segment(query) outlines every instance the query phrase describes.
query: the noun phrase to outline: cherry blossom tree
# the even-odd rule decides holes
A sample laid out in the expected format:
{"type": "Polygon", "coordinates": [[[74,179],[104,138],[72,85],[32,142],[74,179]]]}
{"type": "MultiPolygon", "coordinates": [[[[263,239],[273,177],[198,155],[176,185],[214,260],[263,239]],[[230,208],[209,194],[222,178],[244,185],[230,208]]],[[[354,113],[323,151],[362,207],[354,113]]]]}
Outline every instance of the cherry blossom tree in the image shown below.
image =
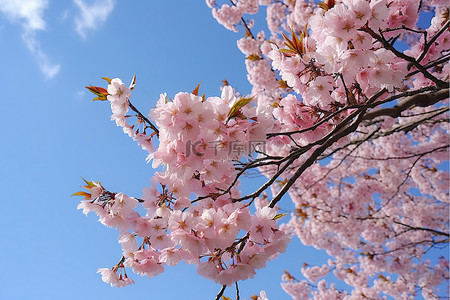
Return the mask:
{"type": "MultiPolygon", "coordinates": [[[[449,246],[449,117],[448,113],[450,40],[448,0],[329,0],[321,3],[305,0],[234,0],[224,3],[206,0],[214,18],[228,30],[245,32],[236,45],[246,57],[245,63],[252,89],[248,95],[241,95],[225,81],[219,97],[208,97],[200,94],[198,85],[192,92],[181,92],[171,97],[162,93],[155,107],[145,115],[130,102],[136,76],[128,87],[118,78],[105,78],[108,87],[89,86],[89,90],[111,105],[111,119],[145,150],[154,168],[163,167],[151,179],[151,186],[144,188],[142,196],[136,197],[110,191],[99,182],[86,180],[85,190],[74,194],[86,198],[78,206],[84,213],[95,212],[103,225],[118,229],[123,252],[115,266],[98,270],[106,283],[119,287],[133,283],[129,271],[150,277],[163,273],[165,266],[175,266],[181,261],[195,265],[199,274],[223,286],[215,298],[220,298],[226,288],[255,276],[255,271],[284,251],[291,238],[299,238],[302,244],[325,250],[331,258],[321,266],[305,265],[300,271],[306,279],[298,280],[287,271],[282,276],[282,287],[294,299],[412,299],[420,295],[426,299],[437,299],[447,292],[438,288],[449,281],[449,261],[445,258],[430,260],[429,253],[449,246]],[[257,171],[268,179],[250,194],[243,194],[239,188],[240,180],[251,171],[257,171]],[[250,18],[263,8],[267,11],[267,32],[252,32],[255,21],[250,18]],[[342,291],[322,278],[330,273],[350,287],[342,291]],[[278,205],[284,195],[283,201],[292,201],[296,209],[288,215],[280,213],[278,205]],[[429,24],[421,20],[426,13],[433,16],[429,24]]],[[[257,299],[268,299],[263,290],[257,299]]]]}

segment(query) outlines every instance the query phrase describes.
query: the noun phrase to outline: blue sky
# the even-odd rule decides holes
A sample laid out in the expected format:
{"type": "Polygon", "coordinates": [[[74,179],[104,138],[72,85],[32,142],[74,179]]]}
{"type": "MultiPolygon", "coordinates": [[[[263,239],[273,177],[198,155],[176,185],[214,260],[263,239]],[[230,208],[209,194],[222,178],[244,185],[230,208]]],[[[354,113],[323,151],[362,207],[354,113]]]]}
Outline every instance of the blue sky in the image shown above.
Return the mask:
{"type": "MultiPolygon", "coordinates": [[[[153,107],[160,93],[167,92],[169,96],[181,91],[191,91],[202,81],[201,89],[207,96],[220,95],[221,80],[226,79],[243,94],[251,92],[246,76],[243,55],[237,50],[236,41],[242,34],[227,31],[212,18],[210,10],[203,1],[90,1],[0,0],[0,48],[3,118],[5,128],[0,136],[0,169],[3,215],[0,219],[0,229],[3,240],[0,252],[2,263],[0,299],[116,299],[144,297],[148,299],[213,299],[221,286],[199,277],[192,266],[177,266],[152,279],[131,274],[137,284],[121,289],[113,288],[103,283],[96,269],[115,266],[121,254],[116,231],[100,225],[95,215],[85,216],[75,209],[80,199],[69,195],[79,190],[83,178],[100,181],[110,190],[140,197],[143,188],[149,184],[152,172],[151,165],[145,163],[146,154],[109,119],[111,113],[107,103],[89,102],[93,97],[83,87],[89,84],[104,85],[101,76],[120,77],[127,83],[137,73],[137,83],[132,102],[145,113],[153,107]]],[[[297,240],[282,257],[258,272],[254,280],[248,280],[240,284],[241,298],[247,298],[263,289],[274,299],[290,299],[281,289],[279,284],[282,272],[287,269],[298,275],[303,261],[314,263],[318,252],[299,252],[297,240]]],[[[227,295],[234,298],[233,289],[227,295]]]]}

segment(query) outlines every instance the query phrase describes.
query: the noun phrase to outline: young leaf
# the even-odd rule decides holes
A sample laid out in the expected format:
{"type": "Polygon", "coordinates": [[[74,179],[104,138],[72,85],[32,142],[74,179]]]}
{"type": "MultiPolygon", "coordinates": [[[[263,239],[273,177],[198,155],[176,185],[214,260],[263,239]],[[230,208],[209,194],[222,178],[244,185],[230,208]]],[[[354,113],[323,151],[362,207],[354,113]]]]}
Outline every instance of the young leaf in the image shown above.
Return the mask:
{"type": "Polygon", "coordinates": [[[303,45],[303,39],[305,35],[302,31],[300,37],[300,38],[297,36],[293,28],[291,28],[292,38],[293,39],[289,39],[283,32],[282,35],[284,39],[284,44],[289,48],[287,49],[281,49],[279,50],[280,52],[289,56],[292,56],[297,54],[301,56],[302,57],[305,52],[305,49],[303,45]]]}
{"type": "Polygon", "coordinates": [[[91,101],[97,100],[101,100],[102,101],[107,100],[107,95],[109,95],[109,94],[106,89],[101,87],[96,87],[91,85],[88,87],[86,87],[88,90],[98,96],[91,101]]]}
{"type": "Polygon", "coordinates": [[[227,116],[227,122],[232,118],[238,117],[241,114],[240,109],[250,102],[253,98],[254,97],[246,98],[242,97],[242,98],[234,103],[229,112],[227,116]]]}
{"type": "Polygon", "coordinates": [[[132,90],[135,88],[136,82],[136,75],[135,73],[130,84],[129,89],[132,90]]]}
{"type": "Polygon", "coordinates": [[[88,189],[96,186],[93,181],[87,181],[86,179],[82,178],[84,182],[88,185],[83,187],[86,187],[88,189]]]}
{"type": "Polygon", "coordinates": [[[322,2],[318,4],[319,7],[326,11],[328,10],[328,7],[326,3],[322,2]]]}
{"type": "Polygon", "coordinates": [[[284,270],[285,277],[286,277],[288,281],[292,281],[296,280],[295,277],[294,277],[286,270],[284,270]]]}
{"type": "Polygon", "coordinates": [[[290,88],[285,80],[281,79],[279,80],[278,81],[279,85],[278,88],[290,88]]]}
{"type": "Polygon", "coordinates": [[[246,59],[248,59],[252,61],[262,60],[263,58],[260,56],[256,54],[252,54],[246,57],[246,59]]]}
{"type": "Polygon", "coordinates": [[[281,218],[287,215],[289,213],[284,213],[286,214],[278,214],[273,217],[273,220],[276,220],[281,218]]]}
{"type": "Polygon", "coordinates": [[[349,90],[347,93],[347,98],[350,104],[352,105],[356,105],[357,103],[355,96],[352,91],[349,90]]]}
{"type": "Polygon", "coordinates": [[[91,194],[90,194],[86,192],[80,191],[81,192],[77,192],[70,196],[82,196],[86,197],[83,199],[87,200],[91,198],[91,194]]]}
{"type": "Polygon", "coordinates": [[[318,4],[320,8],[321,8],[325,11],[327,11],[335,6],[335,0],[326,0],[328,1],[324,2],[318,4]]]}
{"type": "Polygon", "coordinates": [[[192,94],[196,95],[197,96],[198,96],[199,88],[201,84],[201,81],[193,91],[192,94]]]}

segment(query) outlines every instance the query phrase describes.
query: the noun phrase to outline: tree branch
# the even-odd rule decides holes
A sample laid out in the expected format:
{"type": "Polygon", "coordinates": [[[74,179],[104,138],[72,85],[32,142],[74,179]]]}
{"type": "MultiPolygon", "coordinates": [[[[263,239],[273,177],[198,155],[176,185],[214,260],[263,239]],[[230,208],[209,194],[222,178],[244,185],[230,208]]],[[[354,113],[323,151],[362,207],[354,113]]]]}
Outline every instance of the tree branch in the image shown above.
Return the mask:
{"type": "Polygon", "coordinates": [[[286,183],[283,187],[272,200],[269,204],[269,207],[273,208],[276,204],[289,189],[303,172],[316,161],[317,158],[330,146],[341,138],[354,131],[362,120],[362,118],[366,109],[365,108],[358,112],[358,117],[348,126],[339,131],[334,135],[328,139],[321,146],[317,148],[309,158],[302,164],[294,174],[286,183]]]}
{"type": "MultiPolygon", "coordinates": [[[[450,20],[447,20],[447,21],[437,33],[432,37],[430,41],[425,43],[424,48],[420,56],[417,60],[417,62],[420,62],[425,56],[431,46],[442,33],[446,31],[449,26],[450,22],[450,20]]],[[[426,34],[426,31],[425,32],[426,34]]],[[[425,40],[426,42],[426,39],[425,40]]]]}
{"type": "Polygon", "coordinates": [[[369,26],[365,26],[359,30],[369,33],[373,38],[382,43],[385,48],[393,53],[398,57],[403,59],[411,63],[415,67],[428,79],[434,82],[438,88],[445,88],[449,84],[437,78],[430,73],[415,59],[399,51],[385,39],[381,31],[380,30],[380,34],[375,33],[369,26]]]}
{"type": "Polygon", "coordinates": [[[156,133],[157,137],[159,137],[159,132],[158,128],[145,117],[129,100],[128,103],[128,104],[131,109],[135,112],[137,113],[138,117],[139,118],[146,122],[151,129],[156,133]]]}
{"type": "Polygon", "coordinates": [[[385,108],[370,112],[365,115],[363,119],[366,120],[371,120],[379,116],[390,116],[394,118],[401,116],[401,113],[407,109],[413,106],[422,107],[426,107],[434,104],[449,97],[449,89],[447,88],[435,92],[416,94],[418,95],[411,96],[399,101],[398,105],[391,108],[385,108]]]}
{"type": "Polygon", "coordinates": [[[216,296],[215,300],[219,300],[222,296],[227,286],[225,285],[223,285],[220,290],[216,296]]]}
{"type": "Polygon", "coordinates": [[[433,233],[439,235],[446,237],[447,239],[450,238],[450,234],[448,233],[443,232],[436,230],[428,228],[418,227],[411,226],[395,220],[393,220],[393,222],[399,225],[405,226],[406,227],[412,230],[428,231],[433,233]]]}

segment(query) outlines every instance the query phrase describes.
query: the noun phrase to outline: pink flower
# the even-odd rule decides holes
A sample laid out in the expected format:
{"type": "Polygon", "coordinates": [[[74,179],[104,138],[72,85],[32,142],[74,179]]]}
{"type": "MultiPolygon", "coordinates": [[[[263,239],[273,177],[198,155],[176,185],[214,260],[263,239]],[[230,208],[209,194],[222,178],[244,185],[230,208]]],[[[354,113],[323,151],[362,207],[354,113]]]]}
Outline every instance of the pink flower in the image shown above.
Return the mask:
{"type": "Polygon", "coordinates": [[[132,234],[124,233],[119,236],[119,242],[121,245],[123,250],[127,252],[133,252],[137,250],[138,248],[135,236],[132,234]]]}
{"type": "Polygon", "coordinates": [[[329,273],[330,269],[328,265],[325,264],[320,267],[318,266],[308,267],[310,268],[303,267],[301,270],[302,274],[309,280],[314,283],[316,283],[320,278],[325,276],[329,273]]]}
{"type": "Polygon", "coordinates": [[[134,284],[134,281],[126,276],[126,274],[123,278],[121,274],[120,277],[115,270],[114,272],[112,269],[105,268],[102,268],[98,269],[97,273],[100,273],[104,282],[110,284],[112,288],[114,286],[120,287],[118,288],[124,287],[127,285],[134,284]]]}
{"type": "Polygon", "coordinates": [[[158,260],[159,254],[155,251],[147,249],[142,249],[133,253],[129,253],[125,255],[126,258],[123,266],[132,268],[134,272],[142,276],[146,275],[150,278],[159,274],[164,271],[164,267],[160,264],[158,260]]]}
{"type": "Polygon", "coordinates": [[[355,24],[356,18],[355,12],[346,8],[343,4],[336,4],[332,9],[328,10],[325,14],[325,19],[324,21],[333,35],[340,38],[346,42],[352,38],[356,33],[356,28],[355,24]]]}
{"type": "Polygon", "coordinates": [[[224,4],[221,8],[217,9],[218,8],[213,7],[212,12],[214,18],[222,25],[229,30],[237,32],[237,28],[235,26],[240,20],[242,13],[241,9],[235,6],[230,6],[226,4],[224,4]]]}
{"type": "Polygon", "coordinates": [[[169,235],[164,232],[162,232],[158,234],[152,234],[150,237],[150,242],[153,248],[158,249],[162,249],[170,247],[173,247],[173,243],[169,235]]]}
{"type": "Polygon", "coordinates": [[[125,102],[131,97],[131,92],[125,84],[118,78],[115,78],[111,80],[111,84],[109,84],[107,90],[109,94],[107,97],[109,101],[114,102],[124,103],[125,102]]]}
{"type": "Polygon", "coordinates": [[[245,37],[240,39],[237,43],[239,50],[247,56],[249,56],[253,54],[258,55],[260,52],[260,42],[251,37],[245,37]]]}
{"type": "Polygon", "coordinates": [[[367,21],[368,21],[371,14],[371,9],[368,1],[350,0],[343,0],[343,4],[350,10],[353,12],[355,17],[354,22],[356,28],[359,28],[365,25],[367,21]]]}
{"type": "Polygon", "coordinates": [[[194,226],[195,226],[195,222],[190,213],[190,212],[173,211],[169,219],[169,221],[168,225],[170,230],[173,231],[178,230],[178,229],[189,233],[194,226]]]}
{"type": "Polygon", "coordinates": [[[250,240],[256,243],[260,244],[264,244],[269,238],[272,233],[272,228],[276,228],[277,227],[275,223],[275,221],[256,217],[257,216],[252,216],[252,226],[249,232],[250,232],[250,240]]]}
{"type": "Polygon", "coordinates": [[[258,0],[240,0],[238,3],[238,7],[244,12],[248,14],[255,14],[258,12],[259,6],[258,0]]]}
{"type": "Polygon", "coordinates": [[[198,259],[199,257],[204,251],[206,249],[205,240],[198,237],[191,233],[188,233],[181,229],[177,229],[171,232],[171,238],[174,243],[181,246],[183,250],[184,250],[191,256],[195,259],[198,259]]]}
{"type": "Polygon", "coordinates": [[[371,13],[371,17],[369,19],[369,27],[376,32],[380,29],[385,29],[387,26],[385,20],[389,15],[389,10],[387,6],[387,2],[383,0],[374,0],[370,2],[371,13]]]}
{"type": "Polygon", "coordinates": [[[263,289],[260,293],[260,294],[257,299],[258,300],[269,300],[267,296],[265,291],[263,289]]]}
{"type": "Polygon", "coordinates": [[[186,252],[180,249],[172,247],[168,247],[170,248],[165,248],[161,250],[159,258],[159,261],[164,264],[169,266],[173,266],[177,265],[179,261],[183,259],[187,259],[186,252]]]}
{"type": "Polygon", "coordinates": [[[125,220],[131,212],[137,207],[139,203],[136,199],[132,198],[129,197],[121,193],[118,193],[115,197],[112,203],[112,205],[110,209],[110,213],[121,217],[125,220]]]}
{"type": "Polygon", "coordinates": [[[83,214],[87,215],[88,213],[92,211],[94,212],[101,218],[105,217],[105,216],[107,213],[102,206],[95,203],[93,203],[90,201],[82,201],[77,207],[77,209],[81,209],[83,210],[83,214]]]}
{"type": "Polygon", "coordinates": [[[314,106],[319,106],[323,108],[327,107],[332,101],[331,94],[334,88],[332,79],[329,77],[324,77],[320,76],[311,82],[308,87],[304,96],[304,104],[314,106]]]}
{"type": "Polygon", "coordinates": [[[216,263],[216,261],[212,259],[208,259],[207,261],[199,263],[197,267],[197,273],[203,277],[216,281],[218,275],[221,267],[219,267],[216,263]]]}

